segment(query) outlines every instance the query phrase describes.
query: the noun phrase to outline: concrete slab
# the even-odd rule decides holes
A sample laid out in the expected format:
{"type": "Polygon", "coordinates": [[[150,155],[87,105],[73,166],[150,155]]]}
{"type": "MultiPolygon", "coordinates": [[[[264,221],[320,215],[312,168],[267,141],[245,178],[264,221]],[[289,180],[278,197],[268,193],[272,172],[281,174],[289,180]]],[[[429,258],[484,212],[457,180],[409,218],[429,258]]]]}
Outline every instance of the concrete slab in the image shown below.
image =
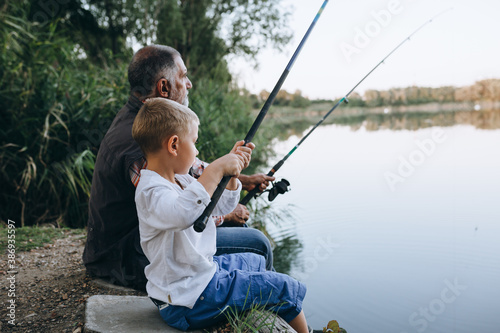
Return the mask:
{"type": "MultiPolygon", "coordinates": [[[[103,295],[94,295],[89,298],[86,303],[85,324],[85,332],[94,333],[157,333],[155,332],[177,333],[182,331],[169,327],[163,320],[156,307],[147,296],[125,296],[103,295]]],[[[201,333],[201,331],[192,331],[197,332],[201,333]]]]}

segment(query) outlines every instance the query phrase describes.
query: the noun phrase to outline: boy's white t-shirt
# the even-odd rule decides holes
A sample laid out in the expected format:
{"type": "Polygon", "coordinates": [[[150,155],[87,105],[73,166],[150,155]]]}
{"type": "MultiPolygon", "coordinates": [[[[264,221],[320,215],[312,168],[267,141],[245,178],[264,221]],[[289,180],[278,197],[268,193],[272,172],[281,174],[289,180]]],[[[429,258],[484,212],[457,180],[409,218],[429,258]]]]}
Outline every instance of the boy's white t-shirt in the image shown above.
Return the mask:
{"type": "MultiPolygon", "coordinates": [[[[210,197],[203,186],[190,175],[175,175],[177,181],[182,185],[183,189],[177,184],[173,184],[155,172],[143,168],[135,194],[141,242],[141,246],[150,263],[145,269],[145,274],[148,281],[146,287],[149,296],[173,305],[178,305],[192,308],[197,300],[212,278],[217,267],[212,258],[216,251],[216,229],[215,222],[209,221],[204,231],[200,233],[196,232],[192,226],[194,222],[202,213],[210,201],[210,197]]],[[[234,191],[225,190],[213,212],[213,215],[225,215],[233,211],[238,203],[241,184],[238,180],[238,189],[234,191]]]]}

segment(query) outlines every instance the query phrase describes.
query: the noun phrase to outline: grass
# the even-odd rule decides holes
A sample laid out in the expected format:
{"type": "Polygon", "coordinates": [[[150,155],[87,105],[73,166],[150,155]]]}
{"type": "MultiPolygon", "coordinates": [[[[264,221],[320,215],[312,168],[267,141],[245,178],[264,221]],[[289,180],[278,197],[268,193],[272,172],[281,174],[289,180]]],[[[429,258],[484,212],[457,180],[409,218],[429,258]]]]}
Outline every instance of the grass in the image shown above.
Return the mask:
{"type": "Polygon", "coordinates": [[[226,327],[230,328],[230,332],[239,333],[257,333],[264,329],[267,331],[273,332],[277,325],[277,319],[278,315],[274,312],[266,310],[266,305],[260,304],[252,304],[250,309],[241,312],[229,307],[223,312],[227,320],[226,327]]]}
{"type": "MultiPolygon", "coordinates": [[[[16,251],[28,251],[35,248],[42,247],[53,242],[58,239],[64,238],[68,235],[85,235],[85,229],[54,228],[50,227],[24,227],[15,229],[15,247],[16,251]]],[[[5,253],[8,243],[8,234],[12,235],[12,231],[8,233],[8,228],[3,224],[0,228],[0,253],[5,253]]]]}
{"type": "MultiPolygon", "coordinates": [[[[228,332],[228,328],[231,333],[257,333],[263,330],[267,332],[273,332],[277,329],[281,329],[281,325],[278,321],[278,316],[277,312],[282,304],[280,304],[269,306],[268,302],[266,301],[262,303],[258,301],[250,303],[249,296],[250,290],[250,286],[249,284],[243,306],[243,311],[237,309],[231,306],[226,306],[219,315],[224,315],[227,321],[222,329],[223,330],[216,329],[217,332],[228,332]]],[[[261,293],[260,297],[261,301],[264,301],[263,296],[261,293]]]]}

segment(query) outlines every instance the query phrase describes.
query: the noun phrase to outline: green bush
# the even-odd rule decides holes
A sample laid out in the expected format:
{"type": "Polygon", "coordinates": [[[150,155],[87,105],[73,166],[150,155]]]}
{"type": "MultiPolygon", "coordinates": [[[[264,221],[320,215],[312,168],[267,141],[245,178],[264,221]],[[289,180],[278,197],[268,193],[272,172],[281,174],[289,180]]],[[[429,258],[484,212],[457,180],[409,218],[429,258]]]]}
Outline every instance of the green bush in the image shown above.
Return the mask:
{"type": "Polygon", "coordinates": [[[55,32],[57,22],[41,25],[29,22],[23,14],[22,8],[18,8],[16,16],[0,13],[0,88],[2,128],[0,132],[0,176],[2,202],[7,203],[0,208],[2,218],[17,219],[22,226],[50,222],[73,227],[83,227],[87,218],[87,204],[96,150],[115,112],[125,99],[128,89],[123,75],[124,66],[104,70],[83,61],[79,50],[73,43],[55,32]]]}
{"type": "MultiPolygon", "coordinates": [[[[195,84],[191,93],[190,106],[197,114],[200,119],[198,146],[197,147],[200,152],[199,158],[205,161],[210,162],[219,157],[228,153],[236,141],[243,140],[255,120],[252,114],[251,103],[247,96],[242,95],[239,90],[225,84],[203,79],[195,84]]],[[[258,131],[253,141],[257,147],[252,155],[252,159],[251,168],[243,172],[249,174],[261,165],[272,152],[269,146],[270,139],[268,134],[271,132],[265,130],[266,124],[263,124],[262,128],[258,131]]]]}

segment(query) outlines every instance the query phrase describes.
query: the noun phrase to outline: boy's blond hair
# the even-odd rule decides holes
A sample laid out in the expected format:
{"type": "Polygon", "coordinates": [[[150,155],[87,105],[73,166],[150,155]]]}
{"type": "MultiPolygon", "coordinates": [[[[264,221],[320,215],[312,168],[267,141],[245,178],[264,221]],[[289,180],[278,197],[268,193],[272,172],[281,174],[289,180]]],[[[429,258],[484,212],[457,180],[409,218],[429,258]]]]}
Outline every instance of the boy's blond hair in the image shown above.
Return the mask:
{"type": "Polygon", "coordinates": [[[132,128],[132,138],[139,144],[145,155],[158,151],[161,147],[163,141],[173,135],[177,135],[180,137],[189,132],[192,123],[199,125],[199,119],[195,113],[187,107],[174,101],[163,98],[151,98],[146,101],[139,111],[134,121],[132,128]]]}

